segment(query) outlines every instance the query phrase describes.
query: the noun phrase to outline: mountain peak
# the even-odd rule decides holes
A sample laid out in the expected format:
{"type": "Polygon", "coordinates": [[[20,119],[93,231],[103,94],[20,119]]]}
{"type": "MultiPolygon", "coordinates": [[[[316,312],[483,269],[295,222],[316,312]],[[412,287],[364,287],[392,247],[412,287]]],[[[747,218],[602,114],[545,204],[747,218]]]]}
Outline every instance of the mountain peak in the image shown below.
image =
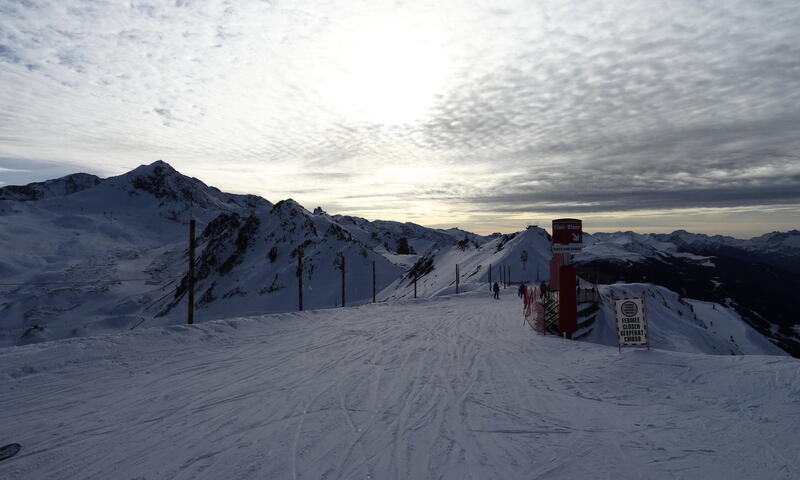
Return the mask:
{"type": "Polygon", "coordinates": [[[277,211],[282,210],[294,210],[305,211],[304,207],[296,201],[291,198],[287,198],[278,202],[274,204],[273,209],[277,211]]]}
{"type": "Polygon", "coordinates": [[[214,187],[207,185],[201,180],[184,174],[178,171],[166,162],[159,160],[149,164],[140,166],[131,171],[109,180],[110,186],[121,189],[131,195],[148,194],[157,199],[161,204],[169,210],[169,218],[176,218],[177,212],[184,212],[193,208],[205,209],[211,211],[250,211],[259,208],[272,205],[263,198],[251,195],[240,195],[225,193],[214,187]]]}
{"type": "Polygon", "coordinates": [[[181,174],[169,164],[161,160],[158,160],[150,164],[142,165],[127,173],[126,175],[135,176],[148,175],[165,176],[175,174],[181,174]]]}

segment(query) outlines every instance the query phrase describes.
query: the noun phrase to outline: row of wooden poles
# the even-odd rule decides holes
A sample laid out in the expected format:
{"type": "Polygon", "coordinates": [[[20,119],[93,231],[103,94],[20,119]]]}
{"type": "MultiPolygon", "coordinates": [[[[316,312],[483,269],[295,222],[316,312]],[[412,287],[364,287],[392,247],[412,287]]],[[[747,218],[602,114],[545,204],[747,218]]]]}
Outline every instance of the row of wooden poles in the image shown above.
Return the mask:
{"type": "MultiPolygon", "coordinates": [[[[189,257],[187,291],[187,324],[193,324],[194,320],[194,304],[195,276],[194,270],[195,262],[196,237],[195,233],[196,227],[196,220],[190,220],[189,237],[189,257]]],[[[298,249],[295,255],[298,261],[296,274],[298,278],[299,285],[298,292],[298,303],[300,312],[304,310],[303,295],[303,254],[302,249],[298,249]]],[[[341,306],[344,306],[346,302],[346,265],[345,258],[343,255],[337,259],[337,266],[341,272],[341,306]]],[[[376,303],[376,264],[373,260],[372,265],[372,302],[376,303]]],[[[416,285],[417,277],[414,278],[414,299],[417,293],[416,285]]]]}
{"type": "MultiPolygon", "coordinates": [[[[511,282],[511,266],[498,266],[499,272],[501,277],[499,281],[505,289],[511,282]]],[[[492,275],[493,271],[492,264],[489,264],[488,279],[489,288],[491,289],[493,285],[492,279],[492,275]]]]}
{"type": "MultiPolygon", "coordinates": [[[[194,321],[194,304],[195,276],[194,272],[196,239],[195,233],[196,223],[194,219],[190,220],[189,245],[187,300],[188,300],[187,323],[192,325],[194,321]]],[[[297,253],[297,274],[299,286],[298,291],[298,303],[300,312],[304,310],[303,295],[303,253],[301,248],[297,253]]],[[[346,300],[346,273],[345,258],[343,255],[337,259],[337,266],[341,271],[341,307],[345,306],[346,300]]],[[[501,275],[500,281],[504,288],[511,282],[511,266],[499,267],[501,275]]],[[[372,302],[376,303],[376,263],[372,261],[372,302]]],[[[455,292],[459,295],[460,277],[460,265],[455,264],[455,292]]],[[[417,299],[417,275],[413,280],[413,298],[417,299]]],[[[493,269],[490,263],[488,279],[490,291],[492,287],[492,275],[493,269]]]]}

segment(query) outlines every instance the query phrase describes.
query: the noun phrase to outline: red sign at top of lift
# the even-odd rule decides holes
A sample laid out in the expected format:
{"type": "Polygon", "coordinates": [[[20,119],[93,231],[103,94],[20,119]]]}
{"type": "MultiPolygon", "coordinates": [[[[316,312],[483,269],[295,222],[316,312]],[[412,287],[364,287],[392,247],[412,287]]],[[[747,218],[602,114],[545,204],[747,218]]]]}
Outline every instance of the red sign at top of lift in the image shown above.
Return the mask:
{"type": "Polygon", "coordinates": [[[578,219],[558,219],[552,221],[552,243],[555,251],[559,246],[572,247],[577,247],[582,246],[583,242],[582,233],[582,221],[578,219]]]}

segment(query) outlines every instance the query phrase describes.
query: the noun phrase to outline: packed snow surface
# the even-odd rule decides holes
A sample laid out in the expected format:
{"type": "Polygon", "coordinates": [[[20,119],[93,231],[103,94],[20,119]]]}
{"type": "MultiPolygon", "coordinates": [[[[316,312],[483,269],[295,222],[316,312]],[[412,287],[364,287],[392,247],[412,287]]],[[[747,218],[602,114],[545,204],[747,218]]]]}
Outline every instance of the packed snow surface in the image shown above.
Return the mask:
{"type": "Polygon", "coordinates": [[[374,478],[531,479],[626,478],[781,479],[800,478],[800,455],[795,434],[800,428],[800,362],[789,357],[713,355],[630,349],[538,336],[523,326],[519,301],[510,288],[495,302],[487,292],[346,308],[213,321],[197,325],[150,328],[124,334],[64,340],[0,349],[0,443],[20,442],[24,447],[18,456],[0,463],[0,479],[209,479],[374,478]]]}

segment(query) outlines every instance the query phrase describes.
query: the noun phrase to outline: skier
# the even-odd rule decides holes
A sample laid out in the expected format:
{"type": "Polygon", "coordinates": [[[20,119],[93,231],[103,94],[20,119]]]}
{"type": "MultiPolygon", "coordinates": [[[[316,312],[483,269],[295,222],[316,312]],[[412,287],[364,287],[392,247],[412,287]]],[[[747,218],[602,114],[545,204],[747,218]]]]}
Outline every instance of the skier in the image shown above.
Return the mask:
{"type": "Polygon", "coordinates": [[[519,288],[518,289],[518,297],[522,298],[525,292],[526,288],[525,284],[520,284],[519,288]]]}
{"type": "Polygon", "coordinates": [[[499,290],[500,290],[499,286],[497,282],[496,281],[493,285],[493,291],[494,293],[493,298],[495,299],[499,299],[499,290]]]}

